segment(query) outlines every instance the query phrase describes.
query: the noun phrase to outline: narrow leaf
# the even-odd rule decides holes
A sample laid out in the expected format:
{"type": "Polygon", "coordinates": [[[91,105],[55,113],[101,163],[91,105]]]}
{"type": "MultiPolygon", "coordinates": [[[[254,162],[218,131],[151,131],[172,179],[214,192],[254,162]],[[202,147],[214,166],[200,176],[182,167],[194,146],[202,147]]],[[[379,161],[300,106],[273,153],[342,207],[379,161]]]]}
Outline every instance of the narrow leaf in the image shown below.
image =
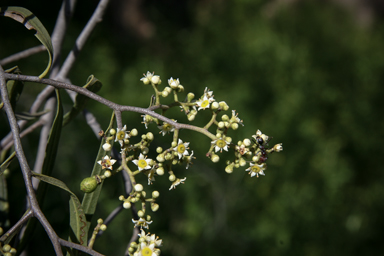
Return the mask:
{"type": "MultiPolygon", "coordinates": [[[[90,193],[85,193],[85,194],[82,201],[82,205],[85,213],[87,217],[87,230],[89,229],[90,225],[91,219],[96,209],[96,207],[101,190],[103,182],[97,186],[96,190],[90,193]]],[[[110,151],[108,152],[105,151],[102,146],[105,142],[105,141],[104,137],[101,141],[100,147],[94,165],[91,176],[101,175],[102,174],[102,170],[101,165],[97,163],[97,162],[105,156],[109,154],[110,151]]],[[[106,133],[112,128],[114,121],[114,114],[113,112],[109,126],[106,131],[106,133]]]]}
{"type": "Polygon", "coordinates": [[[55,178],[38,173],[32,172],[32,176],[41,180],[42,181],[60,188],[70,193],[69,207],[70,209],[70,225],[73,231],[74,237],[72,237],[72,241],[74,241],[77,243],[82,244],[86,241],[87,235],[86,222],[86,218],[80,202],[76,195],[68,188],[64,182],[55,178]]]}
{"type": "Polygon", "coordinates": [[[9,17],[21,23],[29,30],[33,29],[36,31],[35,35],[39,40],[46,48],[48,52],[49,56],[49,62],[47,67],[43,73],[38,77],[42,78],[46,76],[50,69],[52,64],[53,54],[53,48],[50,36],[46,29],[37,17],[31,12],[27,9],[20,7],[9,6],[7,7],[0,7],[0,16],[9,17]]]}

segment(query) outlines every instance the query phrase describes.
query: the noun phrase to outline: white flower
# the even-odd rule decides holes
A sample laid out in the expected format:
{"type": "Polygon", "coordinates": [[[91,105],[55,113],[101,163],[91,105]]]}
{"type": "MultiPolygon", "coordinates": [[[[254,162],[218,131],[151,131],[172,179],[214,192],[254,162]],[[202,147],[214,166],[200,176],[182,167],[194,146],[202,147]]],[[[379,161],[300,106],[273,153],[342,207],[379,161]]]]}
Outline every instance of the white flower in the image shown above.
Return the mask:
{"type": "Polygon", "coordinates": [[[155,181],[155,177],[154,176],[156,172],[154,168],[150,169],[152,170],[149,170],[147,175],[148,179],[148,185],[151,185],[153,180],[154,181],[155,181]]]}
{"type": "Polygon", "coordinates": [[[122,147],[124,143],[124,140],[130,138],[129,134],[126,130],[127,128],[125,124],[124,127],[120,130],[118,127],[117,130],[115,139],[115,143],[116,141],[120,141],[119,142],[122,147]]]}
{"type": "MultiPolygon", "coordinates": [[[[165,122],[164,121],[163,125],[157,127],[161,130],[160,133],[162,133],[163,136],[168,133],[173,132],[174,132],[175,128],[175,127],[165,122]]],[[[175,122],[177,122],[176,119],[175,122]]]]}
{"type": "Polygon", "coordinates": [[[256,135],[252,135],[252,137],[256,140],[259,145],[262,145],[267,143],[269,139],[269,136],[268,136],[264,134],[259,130],[257,130],[256,135]]]}
{"type": "Polygon", "coordinates": [[[231,121],[234,123],[240,124],[244,126],[243,121],[239,118],[238,117],[238,112],[237,114],[235,110],[232,110],[232,114],[231,121]]]}
{"type": "Polygon", "coordinates": [[[158,256],[155,252],[155,244],[150,244],[149,246],[145,243],[141,243],[140,249],[138,253],[136,254],[139,256],[158,256]]]}
{"type": "Polygon", "coordinates": [[[142,74],[145,76],[139,80],[142,81],[143,81],[144,84],[149,84],[151,82],[154,84],[159,84],[161,83],[160,76],[156,75],[154,75],[154,72],[152,73],[148,71],[147,72],[146,74],[142,74]]]}
{"type": "Polygon", "coordinates": [[[259,177],[259,175],[265,175],[264,170],[266,169],[266,165],[265,163],[258,165],[259,164],[250,163],[250,167],[245,170],[245,171],[249,171],[250,176],[252,177],[256,176],[259,177]]]}
{"type": "Polygon", "coordinates": [[[212,98],[213,100],[213,91],[209,91],[208,87],[206,87],[204,91],[204,96],[205,94],[208,98],[212,98]]]}
{"type": "Polygon", "coordinates": [[[180,138],[178,141],[178,145],[174,148],[174,152],[175,150],[178,154],[180,160],[183,156],[189,155],[188,151],[187,151],[189,143],[190,142],[185,142],[184,144],[180,138]]]}
{"type": "Polygon", "coordinates": [[[151,169],[150,162],[151,164],[152,159],[146,159],[143,154],[140,153],[139,158],[131,161],[133,162],[133,163],[138,166],[139,171],[151,169]]]}
{"type": "Polygon", "coordinates": [[[225,138],[221,138],[216,140],[215,140],[211,142],[211,143],[215,145],[215,152],[219,151],[219,149],[221,153],[223,149],[226,151],[228,151],[228,148],[229,142],[226,141],[225,138]]]}
{"type": "Polygon", "coordinates": [[[275,152],[279,152],[283,150],[283,148],[282,143],[278,143],[280,144],[276,144],[273,148],[273,149],[275,152]]]}
{"type": "Polygon", "coordinates": [[[108,169],[112,170],[113,169],[112,165],[117,161],[113,159],[111,159],[107,154],[103,159],[98,161],[97,163],[101,165],[102,167],[102,169],[108,169]]]}
{"type": "Polygon", "coordinates": [[[147,228],[148,230],[149,226],[147,226],[153,222],[154,221],[146,221],[145,219],[141,218],[138,220],[136,220],[132,219],[132,222],[136,225],[133,227],[138,227],[140,226],[142,228],[147,228]]]}
{"type": "Polygon", "coordinates": [[[206,109],[210,107],[211,100],[210,102],[210,100],[205,94],[204,97],[198,101],[196,103],[198,107],[198,109],[196,110],[206,109]]]}
{"type": "Polygon", "coordinates": [[[188,169],[190,164],[193,164],[192,161],[193,158],[196,158],[194,157],[193,156],[194,153],[193,150],[192,150],[190,155],[185,157],[186,158],[184,158],[187,164],[186,169],[188,169]]]}
{"type": "Polygon", "coordinates": [[[172,184],[169,190],[174,189],[180,184],[184,184],[185,179],[186,181],[186,176],[184,179],[181,179],[177,178],[172,184]]]}
{"type": "Polygon", "coordinates": [[[177,80],[176,80],[171,77],[168,81],[169,86],[173,89],[177,89],[180,83],[178,78],[177,80]]]}

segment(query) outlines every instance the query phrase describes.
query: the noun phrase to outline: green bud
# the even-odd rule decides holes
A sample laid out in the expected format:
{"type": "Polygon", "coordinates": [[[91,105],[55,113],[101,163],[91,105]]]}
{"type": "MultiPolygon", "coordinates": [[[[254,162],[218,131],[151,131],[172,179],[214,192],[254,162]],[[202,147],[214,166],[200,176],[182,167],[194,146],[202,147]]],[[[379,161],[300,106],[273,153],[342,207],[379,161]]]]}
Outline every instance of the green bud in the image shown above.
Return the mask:
{"type": "Polygon", "coordinates": [[[98,183],[95,177],[90,177],[83,179],[83,180],[80,185],[80,189],[84,192],[86,193],[90,193],[92,192],[97,188],[98,184],[98,183]]]}
{"type": "Polygon", "coordinates": [[[163,154],[159,154],[156,158],[157,161],[160,162],[164,162],[165,160],[164,155],[163,154]]]}
{"type": "Polygon", "coordinates": [[[229,120],[229,116],[225,114],[225,115],[222,116],[222,120],[224,121],[228,121],[229,120]]]}
{"type": "Polygon", "coordinates": [[[237,130],[239,126],[237,123],[233,123],[232,122],[231,127],[233,130],[237,130]]]}
{"type": "Polygon", "coordinates": [[[232,173],[233,171],[233,164],[231,164],[229,165],[225,168],[225,170],[227,173],[232,173]]]}
{"type": "Polygon", "coordinates": [[[106,231],[107,227],[105,224],[102,224],[100,227],[101,232],[102,231],[106,231]]]}
{"type": "Polygon", "coordinates": [[[212,162],[216,163],[219,162],[220,158],[218,155],[214,154],[212,154],[211,157],[212,162]]]}
{"type": "Polygon", "coordinates": [[[5,252],[9,252],[10,251],[12,247],[8,244],[5,244],[3,247],[3,251],[5,252]]]}
{"type": "Polygon", "coordinates": [[[164,97],[164,98],[168,96],[170,94],[165,90],[164,89],[161,93],[162,97],[164,97]]]}
{"type": "Polygon", "coordinates": [[[115,135],[116,134],[116,130],[112,128],[112,129],[109,130],[110,135],[115,135]]]}
{"type": "Polygon", "coordinates": [[[190,92],[191,93],[188,93],[187,97],[187,101],[190,102],[194,99],[195,95],[194,94],[190,92]]]}
{"type": "Polygon", "coordinates": [[[158,154],[162,153],[163,149],[162,147],[157,147],[156,151],[158,154]]]}
{"type": "Polygon", "coordinates": [[[138,213],[137,213],[140,218],[144,217],[145,214],[144,211],[140,210],[139,209],[138,213]]]}

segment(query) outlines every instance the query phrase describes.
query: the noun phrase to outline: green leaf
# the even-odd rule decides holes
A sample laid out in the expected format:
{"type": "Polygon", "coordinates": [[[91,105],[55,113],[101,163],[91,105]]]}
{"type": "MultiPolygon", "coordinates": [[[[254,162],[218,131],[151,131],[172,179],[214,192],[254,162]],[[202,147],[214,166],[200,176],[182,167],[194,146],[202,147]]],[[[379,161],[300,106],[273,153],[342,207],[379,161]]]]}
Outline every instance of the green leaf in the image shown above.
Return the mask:
{"type": "Polygon", "coordinates": [[[39,40],[46,48],[48,52],[49,56],[49,62],[47,67],[43,73],[38,77],[42,78],[46,76],[50,69],[52,64],[53,54],[53,48],[50,36],[46,29],[37,17],[31,12],[27,9],[20,7],[9,6],[7,7],[0,7],[0,16],[9,17],[21,23],[29,30],[33,29],[36,30],[35,35],[39,40]]]}
{"type": "Polygon", "coordinates": [[[77,243],[82,244],[86,243],[87,235],[86,222],[86,218],[80,202],[76,195],[68,188],[64,182],[55,178],[45,175],[33,172],[32,171],[32,176],[42,181],[60,188],[70,193],[69,207],[70,213],[70,225],[73,231],[74,237],[72,237],[72,241],[74,241],[77,243]]]}
{"type": "MultiPolygon", "coordinates": [[[[103,183],[103,180],[92,193],[85,193],[85,194],[82,201],[83,210],[87,217],[87,230],[89,229],[91,221],[91,219],[96,209],[96,208],[103,183]]],[[[109,155],[110,151],[108,152],[105,151],[102,146],[105,142],[105,138],[102,138],[99,150],[94,165],[91,176],[101,175],[102,174],[102,170],[101,165],[96,162],[98,161],[104,157],[104,156],[109,155]]],[[[106,131],[105,133],[106,133],[112,128],[114,121],[114,112],[113,112],[109,126],[106,131]]]]}
{"type": "MultiPolygon", "coordinates": [[[[86,105],[86,104],[89,99],[88,97],[81,94],[77,94],[74,104],[72,108],[64,117],[63,126],[67,125],[77,114],[83,110],[86,105]]],[[[96,93],[97,92],[101,89],[102,85],[100,81],[92,75],[90,75],[87,80],[87,83],[82,87],[87,89],[92,92],[96,93]]]]}

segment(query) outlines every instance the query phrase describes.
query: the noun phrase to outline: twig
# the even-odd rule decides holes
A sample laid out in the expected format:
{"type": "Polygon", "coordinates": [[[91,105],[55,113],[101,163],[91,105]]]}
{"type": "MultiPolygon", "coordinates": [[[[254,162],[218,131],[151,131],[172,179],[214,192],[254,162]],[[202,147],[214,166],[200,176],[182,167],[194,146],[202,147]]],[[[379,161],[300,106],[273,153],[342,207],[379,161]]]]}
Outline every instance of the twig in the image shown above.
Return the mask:
{"type": "MultiPolygon", "coordinates": [[[[41,120],[38,120],[38,121],[34,123],[30,126],[24,130],[20,133],[20,138],[22,138],[31,132],[39,127],[43,124],[41,120]]],[[[3,147],[0,147],[0,151],[4,150],[8,150],[13,144],[13,140],[10,141],[10,142],[3,147]]]]}
{"type": "Polygon", "coordinates": [[[1,60],[0,61],[0,65],[4,66],[10,63],[21,59],[26,58],[32,55],[43,51],[47,48],[44,47],[46,46],[40,45],[22,51],[9,56],[1,60]]]}
{"type": "Polygon", "coordinates": [[[62,256],[61,246],[58,241],[58,237],[50,224],[42,212],[37,201],[34,189],[33,188],[31,178],[31,171],[27,161],[22,147],[21,142],[19,131],[15,115],[13,111],[9,100],[8,93],[6,85],[5,74],[3,69],[0,65],[0,81],[1,97],[4,104],[4,108],[8,118],[11,129],[13,133],[14,145],[16,155],[20,164],[21,169],[29,202],[34,215],[39,221],[43,226],[51,241],[57,256],[62,256]]]}
{"type": "Polygon", "coordinates": [[[14,226],[12,226],[2,237],[1,235],[0,241],[3,242],[13,233],[17,231],[17,229],[21,228],[22,225],[32,217],[33,217],[33,211],[30,209],[27,210],[27,211],[14,226]]]}
{"type": "Polygon", "coordinates": [[[97,252],[87,247],[71,242],[64,240],[60,238],[58,238],[59,243],[63,246],[70,248],[73,248],[86,253],[90,255],[97,256],[104,256],[104,255],[97,252]]]}
{"type": "Polygon", "coordinates": [[[67,77],[67,76],[75,61],[78,54],[83,48],[86,42],[97,23],[101,21],[106,8],[109,2],[109,0],[100,0],[100,1],[94,12],[92,16],[77,39],[75,45],[72,50],[67,57],[57,76],[55,77],[60,79],[67,77]]]}

